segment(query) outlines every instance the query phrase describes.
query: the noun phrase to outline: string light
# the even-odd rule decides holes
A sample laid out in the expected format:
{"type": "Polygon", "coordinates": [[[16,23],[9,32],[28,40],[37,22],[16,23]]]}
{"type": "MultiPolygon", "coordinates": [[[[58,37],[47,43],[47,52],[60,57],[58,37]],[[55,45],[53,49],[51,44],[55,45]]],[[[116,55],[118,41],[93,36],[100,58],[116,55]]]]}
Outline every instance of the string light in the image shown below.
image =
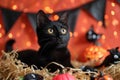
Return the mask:
{"type": "Polygon", "coordinates": [[[83,23],[87,23],[87,19],[85,17],[83,20],[83,23]]]}
{"type": "Polygon", "coordinates": [[[78,36],[78,32],[74,32],[73,36],[74,34],[74,37],[76,37],[78,36]]]}
{"type": "Polygon", "coordinates": [[[0,4],[2,8],[3,7],[10,9],[19,11],[29,13],[35,13],[39,11],[40,10],[45,10],[46,5],[47,6],[50,8],[48,8],[50,12],[46,11],[48,13],[53,13],[54,9],[55,11],[59,11],[63,10],[61,11],[66,10],[76,8],[82,5],[92,1],[93,0],[85,0],[87,1],[81,0],[52,0],[54,1],[48,0],[29,0],[31,1],[23,0],[0,0],[0,4]],[[70,5],[72,6],[67,6],[70,5]]]}
{"type": "Polygon", "coordinates": [[[70,31],[70,37],[74,36],[73,35],[72,31],[71,33],[70,31]]]}
{"type": "Polygon", "coordinates": [[[59,18],[59,16],[57,15],[52,15],[48,18],[53,21],[57,21],[59,18]]]}
{"type": "Polygon", "coordinates": [[[11,34],[10,32],[8,35],[9,38],[12,38],[13,36],[12,32],[11,34]]]}
{"type": "Polygon", "coordinates": [[[103,25],[102,21],[98,21],[98,26],[102,26],[103,25]]]}
{"type": "Polygon", "coordinates": [[[115,11],[111,10],[111,15],[115,16],[113,15],[115,15],[115,11]]]}
{"type": "Polygon", "coordinates": [[[108,19],[109,17],[106,13],[104,17],[106,19],[108,19]]]}
{"type": "Polygon", "coordinates": [[[75,3],[75,0],[69,0],[73,3],[75,3]]]}
{"type": "Polygon", "coordinates": [[[3,33],[0,33],[0,37],[1,39],[3,35],[1,34],[3,33]]]}
{"type": "Polygon", "coordinates": [[[102,43],[105,43],[106,36],[104,35],[102,35],[101,38],[102,43]]]}
{"type": "Polygon", "coordinates": [[[115,3],[113,1],[111,4],[112,7],[115,7],[115,3]]]}
{"type": "Polygon", "coordinates": [[[105,35],[103,35],[101,36],[102,40],[105,40],[106,39],[105,35]]]}
{"type": "Polygon", "coordinates": [[[86,32],[86,28],[85,27],[81,27],[81,32],[84,32],[82,33],[86,32]]]}
{"type": "Polygon", "coordinates": [[[27,47],[30,47],[31,46],[31,42],[29,41],[27,41],[26,44],[27,47]]]}
{"type": "Polygon", "coordinates": [[[53,9],[51,9],[48,5],[47,8],[46,6],[44,10],[48,13],[53,13],[53,9]]]}
{"type": "Polygon", "coordinates": [[[20,37],[20,33],[17,33],[16,36],[19,37],[20,37]]]}
{"type": "Polygon", "coordinates": [[[23,29],[26,27],[25,23],[22,23],[21,26],[22,30],[23,29]]]}
{"type": "Polygon", "coordinates": [[[59,16],[58,15],[54,15],[54,19],[56,22],[59,18],[59,16]]]}
{"type": "Polygon", "coordinates": [[[119,23],[120,22],[116,19],[113,19],[112,24],[113,26],[117,26],[119,23]]]}
{"type": "Polygon", "coordinates": [[[118,34],[117,31],[114,31],[113,33],[116,38],[118,34]]]}
{"type": "Polygon", "coordinates": [[[14,10],[18,9],[17,8],[17,5],[13,5],[12,8],[14,10]]]}

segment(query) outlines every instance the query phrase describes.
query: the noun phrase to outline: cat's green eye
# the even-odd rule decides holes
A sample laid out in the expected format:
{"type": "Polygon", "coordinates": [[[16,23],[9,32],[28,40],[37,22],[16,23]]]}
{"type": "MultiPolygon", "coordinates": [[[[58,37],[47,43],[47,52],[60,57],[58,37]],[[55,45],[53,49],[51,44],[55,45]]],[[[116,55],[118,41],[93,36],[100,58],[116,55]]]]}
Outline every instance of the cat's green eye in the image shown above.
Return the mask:
{"type": "Polygon", "coordinates": [[[67,32],[68,31],[64,28],[62,28],[61,31],[62,34],[66,34],[67,32]]]}
{"type": "Polygon", "coordinates": [[[53,32],[54,32],[52,28],[49,28],[48,31],[49,34],[53,34],[53,32]]]}

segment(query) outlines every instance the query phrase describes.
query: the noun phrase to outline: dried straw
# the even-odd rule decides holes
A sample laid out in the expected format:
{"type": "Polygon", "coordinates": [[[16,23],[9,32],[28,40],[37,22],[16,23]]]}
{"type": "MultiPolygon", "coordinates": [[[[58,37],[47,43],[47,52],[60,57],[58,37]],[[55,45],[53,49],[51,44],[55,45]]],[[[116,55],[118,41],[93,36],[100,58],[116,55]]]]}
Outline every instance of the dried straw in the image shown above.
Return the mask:
{"type": "MultiPolygon", "coordinates": [[[[34,65],[30,67],[27,65],[23,63],[19,60],[17,60],[17,57],[18,55],[16,51],[13,51],[9,53],[3,52],[2,52],[3,54],[0,58],[0,80],[18,80],[25,75],[29,73],[35,73],[39,74],[43,76],[45,80],[52,80],[52,79],[55,75],[60,74],[60,71],[58,70],[53,73],[49,72],[46,68],[44,68],[41,70],[39,69],[35,70],[34,67],[35,67],[34,65]]],[[[63,67],[63,73],[68,73],[72,75],[77,79],[75,80],[90,80],[90,73],[91,72],[83,72],[81,69],[77,68],[79,69],[75,68],[70,68],[68,67],[66,68],[60,64],[53,62],[49,64],[54,64],[59,65],[62,69],[63,67]],[[86,75],[86,73],[88,73],[89,75],[86,75]]],[[[94,74],[97,76],[97,73],[94,74]]],[[[48,63],[47,67],[49,65],[48,63]]]]}
{"type": "Polygon", "coordinates": [[[103,72],[107,73],[105,74],[110,74],[113,78],[115,80],[120,80],[120,63],[116,64],[114,64],[110,66],[105,68],[104,70],[103,68],[103,72]]]}

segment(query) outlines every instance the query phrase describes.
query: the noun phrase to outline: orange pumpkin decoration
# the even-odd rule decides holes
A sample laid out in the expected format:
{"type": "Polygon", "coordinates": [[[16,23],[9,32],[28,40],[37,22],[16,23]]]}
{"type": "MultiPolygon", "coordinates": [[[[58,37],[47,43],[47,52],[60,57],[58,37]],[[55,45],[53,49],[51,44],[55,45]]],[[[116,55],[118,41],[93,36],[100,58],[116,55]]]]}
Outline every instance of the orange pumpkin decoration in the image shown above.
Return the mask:
{"type": "Polygon", "coordinates": [[[63,73],[65,74],[59,74],[52,78],[54,79],[51,80],[75,80],[74,76],[71,75],[67,73],[63,73]]]}
{"type": "Polygon", "coordinates": [[[86,63],[86,65],[93,66],[99,66],[105,59],[109,54],[109,52],[105,49],[100,46],[96,46],[95,45],[91,46],[85,49],[84,52],[79,55],[78,61],[86,63]]]}
{"type": "Polygon", "coordinates": [[[95,80],[113,80],[113,78],[109,75],[102,75],[104,76],[95,78],[95,80]]]}

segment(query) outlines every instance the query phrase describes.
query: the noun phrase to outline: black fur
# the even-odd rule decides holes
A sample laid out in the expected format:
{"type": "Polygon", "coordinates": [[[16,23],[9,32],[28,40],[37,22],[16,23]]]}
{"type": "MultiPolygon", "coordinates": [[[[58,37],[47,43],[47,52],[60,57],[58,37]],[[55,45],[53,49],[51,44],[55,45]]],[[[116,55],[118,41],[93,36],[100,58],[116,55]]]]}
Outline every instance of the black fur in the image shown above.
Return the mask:
{"type": "MultiPolygon", "coordinates": [[[[44,12],[40,10],[37,15],[37,27],[36,32],[37,30],[38,44],[40,45],[40,49],[37,51],[31,50],[27,50],[18,52],[19,54],[18,60],[19,59],[23,62],[29,65],[29,66],[34,64],[35,65],[39,68],[41,67],[45,67],[48,64],[52,62],[56,62],[61,64],[66,67],[72,67],[71,63],[70,62],[70,54],[67,48],[67,46],[69,39],[69,28],[67,24],[67,14],[65,13],[62,15],[58,21],[53,21],[49,20],[45,13],[44,12]]],[[[54,70],[59,69],[61,68],[53,64],[48,67],[48,68],[52,70],[50,71],[56,71],[54,70]]]]}

